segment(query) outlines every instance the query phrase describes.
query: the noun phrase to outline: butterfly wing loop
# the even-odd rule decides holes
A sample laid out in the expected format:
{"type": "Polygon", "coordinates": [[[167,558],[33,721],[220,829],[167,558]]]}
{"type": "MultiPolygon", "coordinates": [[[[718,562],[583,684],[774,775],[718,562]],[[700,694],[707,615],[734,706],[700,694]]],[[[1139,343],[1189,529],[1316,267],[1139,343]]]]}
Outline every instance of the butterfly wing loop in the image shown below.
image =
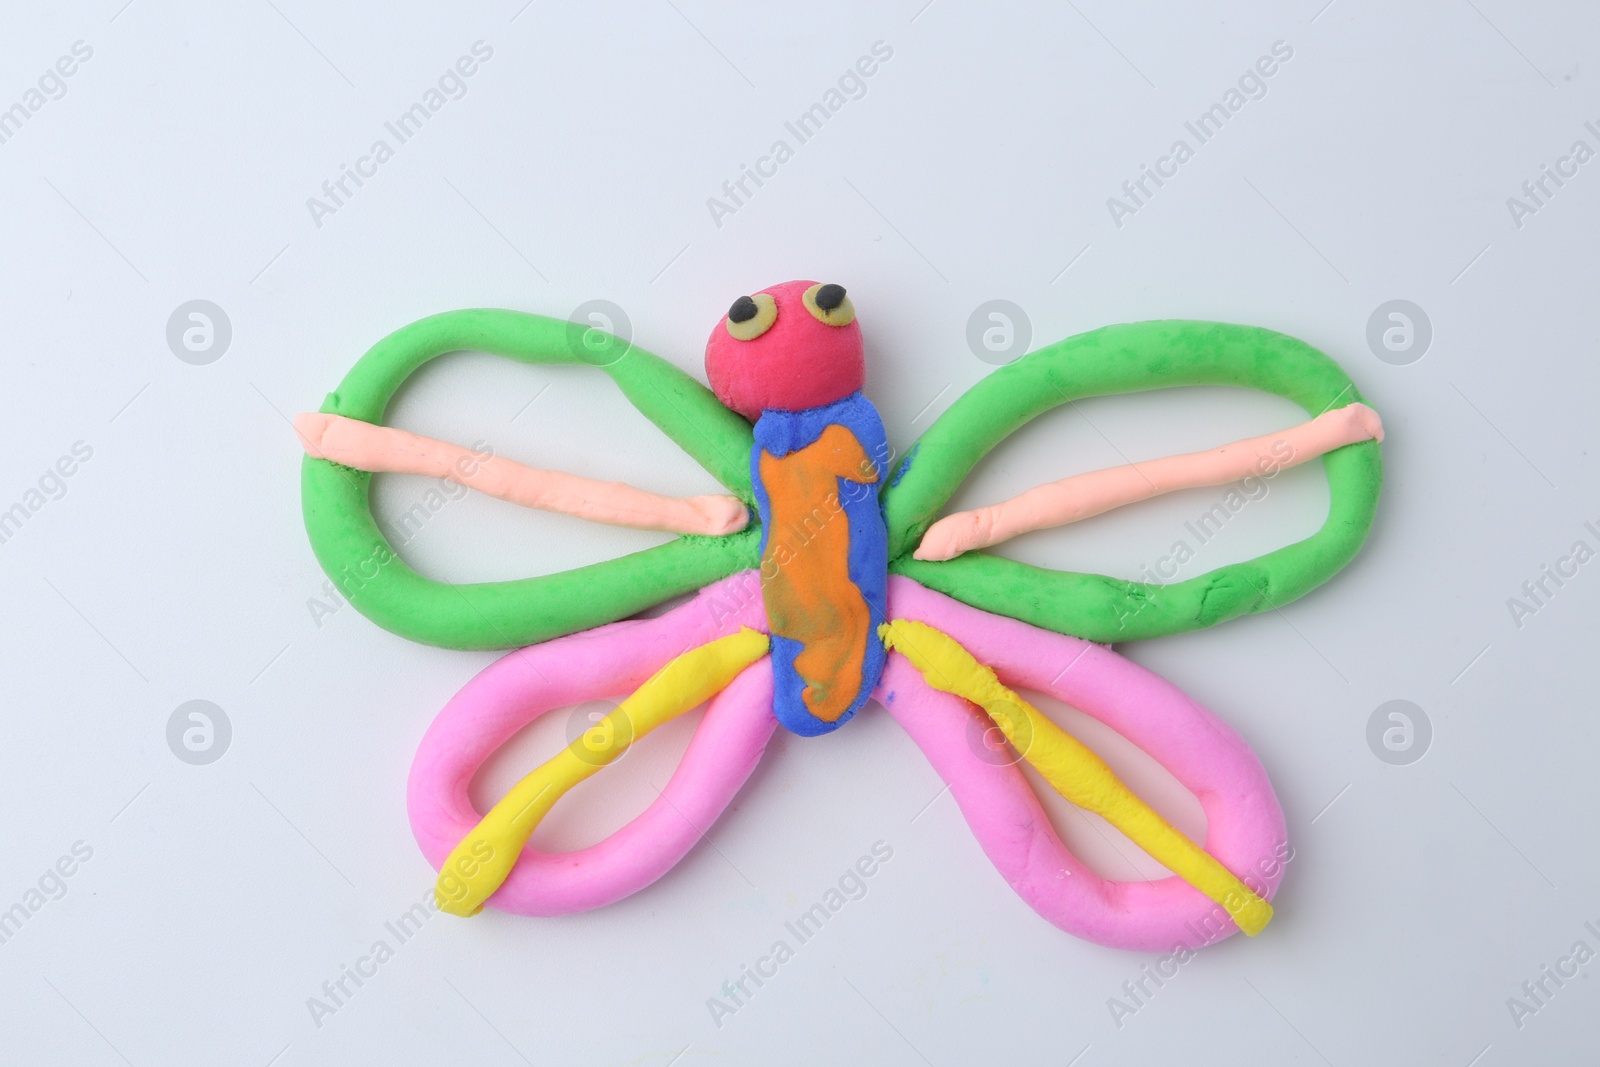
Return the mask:
{"type": "MultiPolygon", "coordinates": [[[[615,621],[755,565],[759,532],[754,526],[724,536],[689,535],[627,556],[554,574],[500,582],[452,584],[423,577],[404,562],[375,522],[369,497],[372,474],[319,456],[310,440],[301,473],[304,520],[317,559],[343,596],[380,626],[415,641],[457,649],[515,648],[615,621]]],[[[750,424],[721,405],[704,385],[666,361],[605,331],[542,316],[496,309],[469,309],[433,315],[395,331],[368,350],[322,406],[321,414],[380,426],[391,399],[411,375],[438,355],[463,350],[481,351],[531,364],[589,364],[605,372],[640,411],[748,507],[754,505],[748,463],[752,440],[750,424]]],[[[327,430],[329,420],[301,424],[327,430]]]]}
{"type": "Polygon", "coordinates": [[[729,804],[757,765],[777,725],[772,709],[772,672],[755,573],[746,571],[711,586],[694,599],[657,618],[625,621],[520,650],[502,657],[475,677],[441,710],[418,748],[408,783],[408,807],[414,833],[427,859],[439,872],[435,895],[442,910],[472,916],[483,906],[526,915],[562,915],[606,905],[647,887],[687,855],[729,804]],[[553,854],[526,845],[529,837],[554,804],[574,785],[613,764],[636,740],[665,722],[708,700],[706,711],[669,783],[641,814],[604,840],[583,849],[553,854]],[[488,813],[480,813],[469,798],[468,785],[485,761],[530,722],[556,709],[633,690],[601,723],[517,783],[488,813]]]}
{"type": "Polygon", "coordinates": [[[1144,951],[1195,949],[1238,931],[1257,934],[1272,917],[1271,904],[1288,856],[1285,818],[1263,768],[1244,741],[1222,721],[1161,678],[1104,647],[971,608],[902,577],[891,578],[889,638],[893,649],[880,686],[880,699],[944,779],[980,845],[1006,881],[1044,918],[1069,933],[1107,946],[1144,951]],[[1121,783],[1102,761],[1016,694],[1021,687],[1046,693],[1104,722],[1161,764],[1198,799],[1208,821],[1204,841],[1190,841],[1121,783]],[[1066,800],[1103,816],[1176,874],[1156,881],[1124,882],[1100,877],[1079,861],[1061,840],[1015,761],[998,760],[974,743],[992,720],[1004,732],[1017,760],[1027,760],[1066,800]]]}
{"type": "MultiPolygon", "coordinates": [[[[1183,320],[1161,320],[1104,327],[1033,352],[983,378],[939,417],[910,451],[898,477],[884,492],[891,570],[980,608],[1100,643],[1190,632],[1253,611],[1278,608],[1318,586],[1353,558],[1374,522],[1382,477],[1380,426],[1346,373],[1332,359],[1300,340],[1259,327],[1183,320]],[[1322,458],[1330,489],[1330,515],[1315,535],[1261,556],[1177,582],[1160,585],[1037,567],[976,550],[945,560],[917,559],[917,550],[941,509],[979,460],[1018,428],[1050,409],[1088,397],[1194,385],[1238,385],[1284,396],[1315,417],[1300,440],[1322,458]]],[[[1144,497],[1162,490],[1162,466],[1133,476],[1150,484],[1144,497]]],[[[1062,521],[1098,512],[1068,506],[1062,521]]],[[[1072,489],[1093,488],[1094,476],[1079,476],[1072,489]]],[[[1240,458],[1258,441],[1227,446],[1240,458]]],[[[1214,479],[1169,484],[1218,484],[1214,479]]],[[[1202,462],[1209,453],[1178,458],[1202,462]]]]}

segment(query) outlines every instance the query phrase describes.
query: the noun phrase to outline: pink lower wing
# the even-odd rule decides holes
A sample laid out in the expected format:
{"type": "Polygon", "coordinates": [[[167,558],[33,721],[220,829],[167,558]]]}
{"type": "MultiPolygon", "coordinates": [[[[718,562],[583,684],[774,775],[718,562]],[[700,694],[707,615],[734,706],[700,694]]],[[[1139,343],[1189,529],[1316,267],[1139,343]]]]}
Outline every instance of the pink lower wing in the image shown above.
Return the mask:
{"type": "MultiPolygon", "coordinates": [[[[696,598],[656,619],[621,622],[509,653],[478,674],[440,712],[419,746],[408,781],[408,808],[414,834],[426,857],[436,870],[482,817],[468,798],[468,785],[483,763],[524,726],[550,711],[634,690],[676,655],[746,627],[767,630],[754,572],[744,572],[707,587],[696,598]]],[[[594,845],[567,853],[545,853],[528,846],[488,905],[502,911],[539,916],[562,915],[604,906],[650,885],[684,857],[723,812],[756,766],[774,731],[771,658],[763,656],[710,702],[682,761],[660,797],[623,828],[594,845]]]]}
{"type": "MultiPolygon", "coordinates": [[[[1206,850],[1269,900],[1281,879],[1285,827],[1281,809],[1258,760],[1234,731],[1171,684],[1101,646],[976,610],[903,577],[889,581],[890,616],[917,619],[946,632],[1012,687],[1047,693],[1107,724],[1156,759],[1198,798],[1207,816],[1206,850]]],[[[893,652],[875,696],[906,729],[947,783],[981,846],[1008,883],[1044,918],[1071,934],[1108,946],[1149,951],[1196,948],[1237,930],[1221,908],[1178,877],[1136,883],[1103,879],[1088,869],[1062,844],[1021,769],[984,760],[969,743],[974,721],[987,724],[982,711],[960,698],[934,690],[904,658],[893,652]]],[[[469,800],[468,785],[483,763],[527,724],[552,710],[632,691],[675,656],[744,627],[767,630],[756,573],[743,572],[708,587],[692,600],[658,618],[614,624],[510,653],[481,672],[442,710],[420,744],[407,787],[412,830],[428,860],[436,869],[482,817],[469,800]]],[[[712,700],[679,766],[661,796],[622,829],[590,847],[558,854],[527,847],[488,906],[517,914],[551,916],[598,908],[643,889],[679,863],[727,808],[762,756],[775,729],[771,660],[764,656],[712,700]]]]}
{"type": "MultiPolygon", "coordinates": [[[[1154,758],[1198,798],[1208,819],[1204,849],[1268,900],[1282,879],[1286,831],[1283,813],[1261,764],[1237,733],[1170,683],[1104,647],[974,609],[900,576],[889,585],[889,615],[922,621],[949,634],[1010,687],[1044,692],[1102,721],[1154,758]]],[[[1133,883],[1104,879],[1087,869],[1062,843],[1019,767],[982,760],[968,742],[973,719],[984,713],[961,698],[932,689],[904,656],[892,653],[876,696],[919,746],[945,781],[983,849],[1008,883],[1045,919],[1075,936],[1116,948],[1167,952],[1181,945],[1194,950],[1238,929],[1221,907],[1178,877],[1133,883]]]]}

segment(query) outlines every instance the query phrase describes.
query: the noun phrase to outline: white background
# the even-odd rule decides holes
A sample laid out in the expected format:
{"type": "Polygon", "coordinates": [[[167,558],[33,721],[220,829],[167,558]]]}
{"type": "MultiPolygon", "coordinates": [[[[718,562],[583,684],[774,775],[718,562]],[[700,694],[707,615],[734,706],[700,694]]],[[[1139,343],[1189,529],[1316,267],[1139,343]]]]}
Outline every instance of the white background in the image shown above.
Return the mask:
{"type": "MultiPolygon", "coordinates": [[[[1114,5],[741,5],[659,0],[606,10],[548,0],[419,7],[113,0],[6,18],[0,38],[0,108],[16,102],[78,40],[94,54],[0,151],[0,300],[5,328],[0,509],[19,502],[78,440],[94,454],[0,549],[5,705],[0,721],[0,909],[20,901],[79,840],[94,854],[0,951],[0,1060],[72,1064],[549,1063],[1483,1064],[1576,1063],[1595,1057],[1596,963],[1517,1026],[1506,1002],[1600,924],[1594,638],[1600,563],[1590,563],[1518,627],[1506,603],[1596,525],[1594,266],[1600,162],[1590,163],[1517,228],[1505,202],[1600,120],[1594,11],[1574,3],[1114,5]],[[994,873],[919,751],[879,708],[820,741],[778,737],[734,808],[670,876],[620,905],[565,919],[435,917],[319,1028],[306,1004],[431,885],[404,816],[404,781],[417,740],[442,704],[494,655],[417,647],[345,609],[317,618],[323,580],[301,527],[293,412],[315,409],[369,344],[413,318],[462,306],[506,307],[560,316],[597,297],[626,308],[636,342],[698,375],[702,340],[735,295],[795,276],[847,284],[868,337],[871,393],[901,449],[988,370],[964,340],[973,308],[1000,297],[1026,309],[1036,345],[1112,322],[1183,316],[1267,325],[1338,358],[1385,417],[1386,484],[1378,522],[1363,554],[1324,588],[1283,610],[1121,649],[1217,710],[1255,746],[1282,797],[1296,851],[1269,930],[1207,950],[1118,1026],[1108,1003],[1152,958],[1080,943],[1037,918],[994,873]],[[895,851],[869,888],[720,1028],[706,1003],[877,840],[895,851]],[[1116,226],[1105,205],[1278,40],[1294,58],[1135,215],[1116,226]],[[480,39],[494,56],[353,198],[317,226],[305,204],[480,39]],[[879,40],[894,56],[749,202],[717,226],[705,204],[879,40]],[[1391,767],[1367,747],[1368,716],[1397,697],[1424,708],[1435,735],[1423,760],[1391,767]],[[1367,348],[1368,316],[1395,297],[1425,308],[1435,337],[1420,361],[1391,366],[1367,348]],[[234,736],[220,761],[191,767],[168,750],[167,717],[191,698],[224,708],[234,736]],[[180,362],[165,340],[172,310],[198,297],[224,308],[234,338],[209,366],[180,362]]],[[[432,365],[396,402],[390,422],[548,465],[686,494],[715,486],[589,368],[538,369],[465,354],[432,365]]],[[[1243,391],[1194,390],[1089,402],[1045,416],[995,452],[957,502],[974,505],[1070,472],[1220,443],[1296,421],[1289,404],[1243,391]]],[[[448,503],[404,549],[426,574],[466,581],[554,571],[661,541],[472,498],[448,503]]],[[[1221,495],[1213,489],[1180,495],[1008,546],[1018,559],[1133,577],[1221,495]]],[[[563,804],[534,842],[567,848],[596,839],[643,808],[688,741],[691,719],[664,729],[563,804]]],[[[1326,514],[1326,482],[1315,464],[1284,475],[1203,551],[1197,569],[1248,558],[1309,534],[1326,514]]],[[[477,788],[484,804],[565,739],[557,714],[493,763],[477,788]]],[[[1078,814],[1057,805],[1055,820],[1103,873],[1128,878],[1130,861],[1078,814]]],[[[430,484],[381,478],[379,517],[393,522],[430,484]]]]}

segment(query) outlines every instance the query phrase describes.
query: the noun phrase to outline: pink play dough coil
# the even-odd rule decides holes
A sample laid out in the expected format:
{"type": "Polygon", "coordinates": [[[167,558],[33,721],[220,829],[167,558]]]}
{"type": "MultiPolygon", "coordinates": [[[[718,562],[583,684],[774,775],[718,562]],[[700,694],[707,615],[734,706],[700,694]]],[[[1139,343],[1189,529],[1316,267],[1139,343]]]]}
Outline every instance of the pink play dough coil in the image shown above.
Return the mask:
{"type": "MultiPolygon", "coordinates": [[[[1155,758],[1198,797],[1208,819],[1205,849],[1268,900],[1281,882],[1286,835],[1283,815],[1260,763],[1234,731],[1169,683],[1106,648],[971,608],[898,576],[889,585],[889,616],[916,619],[946,632],[1013,687],[1045,692],[1102,721],[1155,758]]],[[[965,701],[931,688],[905,658],[892,652],[877,695],[943,777],[985,853],[1026,902],[1055,926],[1101,945],[1149,951],[1197,948],[1237,930],[1220,906],[1176,876],[1146,883],[1100,879],[1063,845],[1019,767],[984,761],[968,742],[972,720],[984,713],[965,701]]],[[[429,862],[437,868],[481,818],[468,799],[467,784],[484,761],[528,722],[553,709],[631,691],[674,656],[745,626],[765,631],[765,620],[753,571],[712,584],[693,600],[656,619],[620,623],[510,653],[473,678],[441,712],[419,746],[407,793],[413,830],[429,862]]],[[[558,915],[599,907],[645,888],[679,861],[724,811],[757,764],[774,730],[770,660],[762,659],[711,701],[676,773],[655,803],[620,830],[593,846],[558,855],[527,848],[488,905],[524,915],[558,915]]]]}
{"type": "MultiPolygon", "coordinates": [[[[425,856],[436,870],[481,818],[468,797],[468,784],[483,762],[525,725],[551,710],[631,692],[675,656],[745,626],[766,631],[754,572],[741,572],[708,587],[689,602],[656,619],[621,622],[509,653],[479,673],[443,708],[421,742],[408,780],[408,809],[414,834],[425,856]]],[[[526,846],[507,880],[487,903],[498,910],[536,916],[564,915],[610,904],[651,884],[684,857],[726,808],[758,762],[775,729],[770,661],[763,657],[711,701],[681,763],[660,796],[624,827],[592,846],[566,853],[548,853],[526,846]]]]}
{"type": "MultiPolygon", "coordinates": [[[[946,632],[1009,686],[1046,693],[1101,721],[1153,757],[1198,798],[1207,817],[1206,850],[1269,901],[1282,879],[1286,828],[1282,811],[1260,762],[1232,729],[1167,681],[1105,647],[973,609],[905,578],[893,577],[888,588],[890,617],[917,619],[946,632]]],[[[978,756],[968,742],[971,719],[983,713],[967,702],[931,688],[904,657],[892,654],[876,696],[916,742],[945,781],[979,843],[1006,881],[1044,918],[1073,935],[1111,947],[1168,952],[1181,945],[1193,950],[1238,929],[1220,906],[1176,876],[1145,882],[1119,882],[1102,878],[1086,868],[1061,842],[1019,766],[991,764],[978,756]]]]}

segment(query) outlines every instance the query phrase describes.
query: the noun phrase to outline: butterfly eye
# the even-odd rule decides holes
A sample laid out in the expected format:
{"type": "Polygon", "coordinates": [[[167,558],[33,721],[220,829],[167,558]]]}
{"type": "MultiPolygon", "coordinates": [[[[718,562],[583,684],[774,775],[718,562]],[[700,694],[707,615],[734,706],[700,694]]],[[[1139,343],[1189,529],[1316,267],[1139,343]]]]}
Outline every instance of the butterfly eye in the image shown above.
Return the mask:
{"type": "Polygon", "coordinates": [[[777,318],[777,306],[773,297],[766,293],[758,293],[752,296],[741,296],[731,306],[726,319],[726,331],[736,339],[746,341],[759,337],[771,328],[777,318]]]}
{"type": "Polygon", "coordinates": [[[803,303],[812,316],[826,325],[842,327],[851,323],[855,316],[854,308],[843,286],[829,283],[811,286],[803,295],[803,303]]]}

